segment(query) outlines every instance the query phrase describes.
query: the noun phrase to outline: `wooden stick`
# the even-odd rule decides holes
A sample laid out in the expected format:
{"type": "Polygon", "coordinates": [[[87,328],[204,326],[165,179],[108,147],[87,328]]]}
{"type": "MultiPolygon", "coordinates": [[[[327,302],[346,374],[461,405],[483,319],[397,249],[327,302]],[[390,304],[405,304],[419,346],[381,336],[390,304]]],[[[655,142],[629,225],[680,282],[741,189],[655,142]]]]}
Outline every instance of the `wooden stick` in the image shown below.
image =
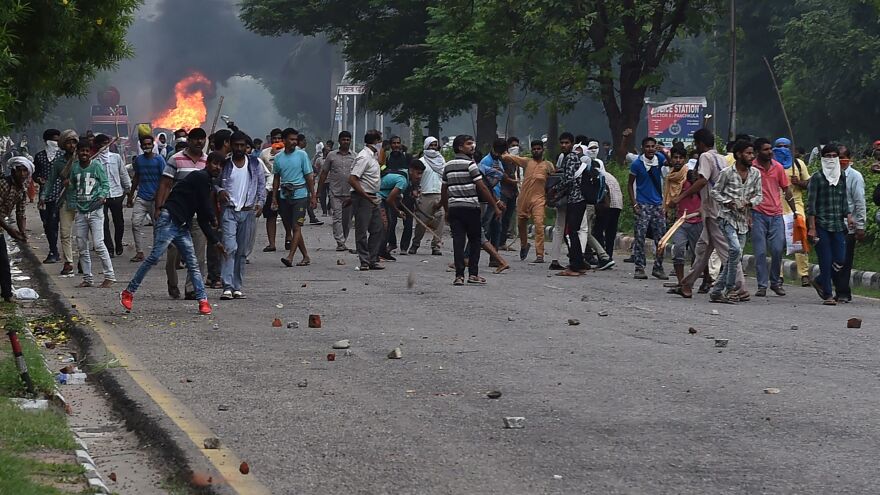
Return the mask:
{"type": "Polygon", "coordinates": [[[774,72],[767,58],[763,56],[763,59],[768,69],[772,83],[775,89],[789,133],[791,142],[791,150],[793,159],[794,159],[795,149],[795,140],[791,124],[790,123],[779,87],[776,80],[774,72]]]}
{"type": "Polygon", "coordinates": [[[401,206],[405,211],[405,212],[417,221],[421,225],[430,233],[431,233],[433,237],[440,239],[440,244],[444,243],[439,235],[437,235],[435,231],[428,226],[423,221],[404,205],[401,202],[401,206]]]}
{"type": "Polygon", "coordinates": [[[668,229],[666,233],[661,239],[658,244],[658,252],[662,253],[671,238],[674,234],[683,224],[686,220],[694,217],[700,214],[696,212],[689,214],[685,210],[681,217],[679,217],[673,225],[668,229]]]}
{"type": "MultiPolygon", "coordinates": [[[[224,96],[220,96],[218,106],[217,112],[213,120],[212,126],[209,134],[208,135],[209,139],[213,135],[216,129],[216,126],[221,113],[222,107],[224,100],[224,96]]],[[[206,141],[205,150],[206,154],[210,148],[210,142],[206,141]]]]}

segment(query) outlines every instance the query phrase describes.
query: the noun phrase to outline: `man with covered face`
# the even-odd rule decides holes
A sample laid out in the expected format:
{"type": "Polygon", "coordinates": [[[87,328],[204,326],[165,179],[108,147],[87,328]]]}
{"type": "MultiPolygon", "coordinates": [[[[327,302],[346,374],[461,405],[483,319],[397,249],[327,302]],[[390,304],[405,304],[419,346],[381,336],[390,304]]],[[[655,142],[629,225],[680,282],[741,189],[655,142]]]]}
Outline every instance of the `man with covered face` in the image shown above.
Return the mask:
{"type": "MultiPolygon", "coordinates": [[[[7,166],[10,174],[0,179],[0,227],[11,237],[20,242],[28,242],[25,234],[26,224],[26,216],[25,209],[27,184],[34,169],[34,165],[25,157],[18,156],[10,158],[7,166]],[[11,215],[14,209],[16,216],[16,226],[14,227],[6,222],[6,218],[11,215]]],[[[13,295],[10,262],[5,239],[5,235],[0,235],[0,294],[5,302],[11,302],[13,295]]]]}

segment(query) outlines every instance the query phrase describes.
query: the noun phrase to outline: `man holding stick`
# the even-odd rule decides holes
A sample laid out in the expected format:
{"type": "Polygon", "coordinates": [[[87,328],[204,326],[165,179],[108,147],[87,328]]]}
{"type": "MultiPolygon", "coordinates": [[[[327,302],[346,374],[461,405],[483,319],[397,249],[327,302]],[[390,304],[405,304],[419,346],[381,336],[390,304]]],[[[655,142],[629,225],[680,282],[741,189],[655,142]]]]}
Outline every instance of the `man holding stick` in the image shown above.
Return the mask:
{"type": "Polygon", "coordinates": [[[41,189],[39,209],[56,208],[60,226],[60,236],[63,266],[60,276],[67,277],[73,277],[73,226],[76,214],[75,210],[64,202],[64,190],[67,184],[71,167],[75,158],[76,149],[79,138],[75,130],[67,129],[60,134],[59,142],[62,152],[57,154],[52,162],[48,178],[45,185],[41,189]]]}

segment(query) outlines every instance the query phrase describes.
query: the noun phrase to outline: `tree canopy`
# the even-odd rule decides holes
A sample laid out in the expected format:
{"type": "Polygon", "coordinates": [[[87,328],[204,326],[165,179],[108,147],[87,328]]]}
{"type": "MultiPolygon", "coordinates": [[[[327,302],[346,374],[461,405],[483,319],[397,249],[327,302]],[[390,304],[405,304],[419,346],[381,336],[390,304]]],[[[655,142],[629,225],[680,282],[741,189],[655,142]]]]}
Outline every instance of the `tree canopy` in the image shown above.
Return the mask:
{"type": "Polygon", "coordinates": [[[131,48],[124,39],[140,0],[10,0],[0,3],[0,17],[4,23],[0,31],[0,132],[7,132],[37,120],[61,97],[85,95],[90,83],[99,71],[113,68],[118,61],[132,54],[131,48]]]}

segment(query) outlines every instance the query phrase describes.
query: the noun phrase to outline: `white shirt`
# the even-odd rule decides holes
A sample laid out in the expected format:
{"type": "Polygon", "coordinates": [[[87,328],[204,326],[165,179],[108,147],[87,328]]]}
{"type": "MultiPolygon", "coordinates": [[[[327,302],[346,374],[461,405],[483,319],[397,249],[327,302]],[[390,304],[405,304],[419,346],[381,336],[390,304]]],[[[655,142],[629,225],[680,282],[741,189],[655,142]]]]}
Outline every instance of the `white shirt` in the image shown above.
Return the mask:
{"type": "Polygon", "coordinates": [[[109,198],[116,198],[121,196],[130,190],[131,186],[131,179],[125,166],[123,158],[118,153],[109,152],[107,158],[97,157],[103,164],[108,177],[109,185],[109,198]]]}
{"type": "Polygon", "coordinates": [[[378,194],[381,184],[381,171],[378,159],[378,152],[374,152],[370,147],[365,147],[357,154],[350,174],[358,178],[365,193],[370,194],[378,194]]]}
{"type": "MultiPolygon", "coordinates": [[[[266,191],[272,191],[273,187],[273,180],[274,160],[277,153],[273,154],[274,149],[270,146],[262,150],[259,156],[260,161],[262,162],[266,179],[266,191]]],[[[278,151],[280,152],[284,150],[283,149],[278,151]]]]}
{"type": "Polygon", "coordinates": [[[420,190],[422,194],[440,194],[442,189],[442,179],[441,175],[443,170],[443,166],[436,169],[426,157],[419,158],[425,167],[420,184],[420,190]]]}
{"type": "MultiPolygon", "coordinates": [[[[245,166],[239,167],[233,164],[231,173],[226,183],[226,189],[229,194],[231,203],[234,205],[236,211],[241,211],[242,207],[253,206],[246,203],[248,201],[247,194],[248,194],[249,176],[247,161],[245,161],[245,166]]],[[[251,204],[255,198],[251,198],[251,204]]]]}

